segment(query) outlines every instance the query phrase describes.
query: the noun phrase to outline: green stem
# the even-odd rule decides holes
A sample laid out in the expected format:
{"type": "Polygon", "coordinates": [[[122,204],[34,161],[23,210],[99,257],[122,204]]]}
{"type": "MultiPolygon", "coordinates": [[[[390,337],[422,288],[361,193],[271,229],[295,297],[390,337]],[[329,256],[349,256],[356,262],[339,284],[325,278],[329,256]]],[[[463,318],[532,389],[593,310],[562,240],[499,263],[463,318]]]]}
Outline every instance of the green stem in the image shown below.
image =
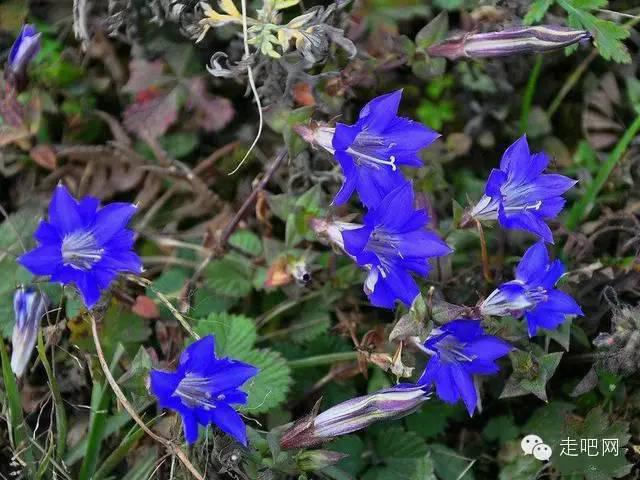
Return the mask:
{"type": "Polygon", "coordinates": [[[566,225],[569,230],[574,230],[578,225],[589,213],[593,207],[597,196],[607,180],[609,176],[626,151],[629,145],[640,129],[640,116],[638,116],[625,132],[623,136],[609,155],[599,171],[595,179],[589,184],[585,193],[573,206],[568,214],[566,225]]]}
{"type": "Polygon", "coordinates": [[[534,95],[536,90],[538,79],[540,75],[543,61],[543,56],[539,54],[536,57],[535,63],[529,77],[523,97],[521,110],[520,125],[520,134],[526,134],[528,126],[529,116],[534,95]]]}
{"type": "Polygon", "coordinates": [[[334,353],[309,357],[296,360],[292,360],[288,361],[289,367],[293,369],[300,368],[306,368],[325,365],[329,365],[335,363],[356,360],[358,357],[358,352],[354,351],[349,352],[344,352],[334,353]]]}

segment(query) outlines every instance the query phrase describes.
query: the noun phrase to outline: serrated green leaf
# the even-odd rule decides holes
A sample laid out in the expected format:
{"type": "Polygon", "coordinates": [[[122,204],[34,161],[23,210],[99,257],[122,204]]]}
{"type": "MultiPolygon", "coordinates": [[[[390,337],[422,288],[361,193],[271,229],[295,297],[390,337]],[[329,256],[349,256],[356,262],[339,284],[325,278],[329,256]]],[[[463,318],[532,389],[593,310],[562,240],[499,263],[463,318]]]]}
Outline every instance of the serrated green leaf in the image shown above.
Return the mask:
{"type": "Polygon", "coordinates": [[[612,60],[619,63],[631,63],[631,58],[626,46],[620,41],[630,36],[629,30],[613,22],[599,18],[590,13],[588,10],[600,8],[607,3],[599,0],[557,0],[557,2],[568,14],[568,24],[573,27],[583,28],[589,31],[593,36],[595,44],[602,57],[607,60],[612,60]]]}
{"type": "Polygon", "coordinates": [[[460,405],[453,405],[442,402],[436,398],[425,403],[418,412],[406,417],[405,422],[409,430],[413,431],[425,439],[432,439],[444,434],[447,426],[452,419],[460,416],[461,412],[465,412],[460,405]]]}
{"type": "Polygon", "coordinates": [[[208,286],[218,293],[230,297],[238,298],[247,296],[251,292],[252,288],[253,267],[247,259],[239,255],[231,253],[219,260],[213,262],[205,269],[205,276],[208,286]]]}
{"type": "Polygon", "coordinates": [[[262,251],[262,241],[256,234],[248,230],[238,230],[229,239],[229,244],[247,254],[256,257],[261,255],[262,251]]]}
{"type": "Polygon", "coordinates": [[[436,480],[434,473],[434,467],[426,444],[416,433],[397,427],[390,427],[377,434],[374,441],[374,446],[376,453],[381,459],[383,464],[369,469],[362,478],[366,480],[400,479],[405,480],[436,480]]]}
{"type": "Polygon", "coordinates": [[[440,480],[473,480],[474,476],[471,468],[473,464],[473,460],[468,459],[464,457],[445,445],[438,444],[434,444],[429,446],[434,465],[435,472],[440,480]]]}
{"type": "Polygon", "coordinates": [[[253,350],[243,355],[238,355],[239,359],[257,367],[259,371],[255,377],[245,384],[242,388],[248,395],[248,403],[240,409],[252,415],[266,412],[279,405],[285,400],[292,381],[290,368],[283,356],[279,353],[271,350],[263,349],[259,350],[253,350]]]}
{"type": "Polygon", "coordinates": [[[519,427],[515,424],[513,416],[507,415],[503,415],[501,416],[493,417],[487,423],[482,432],[485,438],[490,441],[497,441],[501,444],[503,444],[518,437],[520,431],[519,427]]]}
{"type": "Polygon", "coordinates": [[[327,449],[348,454],[349,456],[341,460],[335,466],[357,478],[358,474],[361,472],[365,465],[364,459],[362,458],[365,448],[363,441],[356,435],[348,435],[346,436],[340,437],[328,444],[327,449]]]}
{"type": "Polygon", "coordinates": [[[194,327],[195,332],[202,336],[211,335],[215,335],[216,353],[218,357],[225,357],[240,358],[250,352],[256,340],[257,336],[256,328],[253,320],[247,317],[239,315],[233,315],[224,313],[212,313],[205,319],[200,319],[194,327]]]}
{"type": "Polygon", "coordinates": [[[551,6],[555,0],[535,0],[531,5],[527,13],[524,18],[524,25],[530,25],[540,21],[551,6]]]}
{"type": "Polygon", "coordinates": [[[306,302],[296,319],[295,323],[290,326],[290,332],[291,340],[297,343],[303,343],[311,341],[323,334],[327,332],[331,324],[331,317],[329,312],[326,308],[327,303],[325,298],[318,299],[306,302]]]}

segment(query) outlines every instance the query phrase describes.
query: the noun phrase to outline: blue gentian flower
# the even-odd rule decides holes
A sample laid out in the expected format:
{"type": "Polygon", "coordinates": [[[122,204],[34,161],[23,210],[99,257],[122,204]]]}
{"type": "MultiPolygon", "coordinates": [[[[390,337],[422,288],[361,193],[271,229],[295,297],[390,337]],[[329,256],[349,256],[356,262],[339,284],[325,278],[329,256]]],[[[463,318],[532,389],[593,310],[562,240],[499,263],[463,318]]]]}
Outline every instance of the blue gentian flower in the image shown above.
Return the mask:
{"type": "Polygon", "coordinates": [[[485,193],[469,215],[478,220],[498,220],[501,226],[508,229],[517,229],[531,232],[547,242],[553,243],[552,233],[545,221],[556,217],[564,206],[565,200],[561,195],[576,184],[576,180],[557,174],[542,174],[549,162],[549,157],[543,152],[531,154],[526,137],[522,136],[505,151],[500,164],[500,169],[493,169],[485,187],[485,193]]]}
{"type": "Polygon", "coordinates": [[[17,261],[35,275],[48,275],[52,281],[68,284],[74,283],[79,290],[86,306],[90,309],[98,301],[103,291],[108,288],[119,272],[128,272],[138,274],[142,272],[142,265],[139,257],[132,249],[134,242],[134,232],[126,228],[129,221],[136,211],[136,207],[128,203],[112,203],[100,208],[98,199],[87,196],[79,202],[72,197],[64,186],[59,185],[54,192],[49,207],[48,221],[41,221],[34,235],[40,246],[22,255],[17,261]]]}
{"type": "Polygon", "coordinates": [[[247,394],[238,388],[257,374],[258,369],[246,363],[228,358],[217,359],[215,352],[215,339],[213,335],[209,335],[189,345],[181,355],[178,368],[175,372],[166,372],[155,370],[150,371],[151,390],[158,399],[161,407],[176,411],[182,416],[185,436],[188,443],[195,443],[198,438],[198,424],[205,426],[215,424],[218,428],[246,446],[247,442],[246,427],[240,416],[230,404],[244,405],[247,401],[247,394]]]}
{"type": "Polygon", "coordinates": [[[11,49],[8,58],[6,73],[7,77],[17,90],[22,90],[26,82],[26,71],[29,64],[35,57],[40,49],[40,35],[32,24],[25,24],[22,28],[11,49]]]}
{"type": "Polygon", "coordinates": [[[527,250],[516,268],[515,275],[515,280],[504,283],[492,292],[480,305],[480,314],[487,315],[505,316],[509,315],[517,317],[524,315],[528,328],[529,337],[535,336],[539,328],[554,329],[564,322],[567,315],[583,315],[581,308],[571,296],[554,288],[556,284],[564,272],[564,267],[560,259],[550,262],[546,246],[543,242],[539,242],[527,250]]]}
{"type": "Polygon", "coordinates": [[[438,133],[417,122],[396,115],[403,91],[399,90],[376,98],[365,105],[361,111],[357,122],[353,126],[337,123],[332,139],[332,147],[334,155],[342,168],[345,180],[333,203],[338,205],[346,202],[356,189],[365,207],[374,208],[392,190],[404,183],[404,177],[397,167],[401,165],[420,167],[424,164],[417,155],[420,150],[430,144],[439,137],[438,133]]]}
{"type": "Polygon", "coordinates": [[[23,374],[36,342],[39,327],[42,319],[47,314],[48,299],[45,294],[38,291],[31,287],[27,288],[21,286],[15,291],[13,304],[14,308],[15,320],[12,336],[12,345],[11,368],[15,375],[19,377],[23,374]]]}
{"type": "Polygon", "coordinates": [[[368,211],[364,218],[364,225],[358,228],[343,228],[341,232],[345,251],[360,265],[368,269],[369,273],[365,283],[365,291],[374,305],[392,309],[396,298],[409,306],[419,293],[419,289],[410,272],[426,277],[430,269],[428,258],[450,254],[452,249],[434,233],[426,229],[429,219],[427,211],[414,209],[414,194],[410,183],[405,182],[386,195],[377,207],[368,211]]]}
{"type": "Polygon", "coordinates": [[[495,361],[509,353],[512,349],[511,345],[497,337],[486,334],[482,328],[479,320],[458,319],[447,323],[431,332],[421,348],[431,356],[421,377],[417,384],[434,384],[438,397],[448,403],[454,403],[462,399],[470,415],[475,411],[478,401],[478,394],[477,387],[474,381],[474,375],[491,375],[497,373],[499,369],[495,361]]]}

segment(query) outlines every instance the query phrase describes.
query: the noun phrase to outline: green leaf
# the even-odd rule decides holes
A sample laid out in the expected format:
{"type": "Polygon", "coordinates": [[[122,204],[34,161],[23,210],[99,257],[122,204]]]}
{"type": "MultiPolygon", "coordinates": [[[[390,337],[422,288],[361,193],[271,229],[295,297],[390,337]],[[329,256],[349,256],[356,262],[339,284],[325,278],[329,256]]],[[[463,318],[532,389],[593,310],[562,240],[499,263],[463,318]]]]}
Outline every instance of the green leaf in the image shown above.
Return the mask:
{"type": "Polygon", "coordinates": [[[586,418],[582,419],[567,416],[561,439],[575,439],[577,443],[577,456],[561,455],[562,445],[550,445],[554,451],[553,461],[555,466],[563,476],[582,475],[588,480],[607,480],[621,477],[630,473],[632,466],[625,457],[626,446],[631,436],[629,432],[629,422],[618,420],[611,421],[608,415],[603,412],[601,407],[596,407],[587,414],[586,418]],[[594,451],[599,454],[590,456],[588,451],[580,451],[580,443],[582,439],[596,439],[596,447],[594,451]],[[618,453],[603,453],[603,439],[618,441],[618,453]]]}
{"type": "Polygon", "coordinates": [[[442,11],[432,20],[419,31],[415,39],[416,47],[423,50],[438,41],[442,40],[446,35],[448,31],[448,15],[446,11],[442,11]]]}
{"type": "Polygon", "coordinates": [[[240,409],[252,415],[266,412],[282,403],[286,398],[292,381],[290,369],[287,362],[281,354],[272,350],[263,349],[259,350],[253,350],[243,355],[238,355],[239,359],[257,367],[259,371],[255,377],[245,384],[242,388],[248,395],[248,403],[240,409]]]}
{"type": "Polygon", "coordinates": [[[260,256],[262,252],[262,240],[254,232],[247,230],[240,230],[233,233],[229,239],[229,244],[247,254],[255,257],[260,256]]]}
{"type": "Polygon", "coordinates": [[[205,275],[208,285],[216,292],[225,296],[238,298],[247,296],[252,291],[252,286],[253,268],[249,260],[237,254],[229,253],[224,258],[212,262],[205,270],[205,275]]]}
{"type": "Polygon", "coordinates": [[[627,95],[632,106],[637,114],[640,114],[640,80],[629,75],[626,79],[627,95]]]}
{"type": "Polygon", "coordinates": [[[467,459],[445,445],[438,444],[434,444],[429,446],[436,473],[441,480],[473,480],[474,478],[471,468],[475,460],[467,459]]]}
{"type": "Polygon", "coordinates": [[[613,22],[596,17],[587,10],[602,8],[608,3],[606,1],[596,0],[557,0],[558,4],[568,13],[568,24],[573,27],[583,28],[589,31],[593,35],[595,44],[604,60],[612,60],[619,63],[631,63],[631,58],[629,52],[621,40],[628,38],[630,34],[629,30],[613,22]]]}
{"type": "Polygon", "coordinates": [[[358,474],[361,472],[365,465],[363,455],[365,448],[363,441],[356,435],[349,435],[340,437],[328,444],[327,449],[348,454],[349,456],[341,460],[335,466],[357,478],[358,474]]]}
{"type": "Polygon", "coordinates": [[[551,6],[555,0],[535,0],[531,5],[527,13],[524,18],[524,24],[527,25],[533,25],[531,24],[541,21],[547,11],[551,6]]]}
{"type": "Polygon", "coordinates": [[[515,423],[513,417],[510,415],[501,415],[503,416],[492,417],[487,423],[482,432],[485,438],[490,441],[496,441],[503,445],[506,442],[517,438],[520,432],[519,428],[515,423]]]}
{"type": "Polygon", "coordinates": [[[321,335],[327,332],[331,325],[331,317],[329,312],[325,306],[332,303],[325,303],[325,297],[306,302],[297,317],[296,322],[292,325],[290,334],[291,340],[297,343],[304,343],[312,341],[321,335]]]}
{"type": "Polygon", "coordinates": [[[415,432],[408,432],[399,427],[390,427],[377,434],[374,441],[374,448],[377,454],[382,460],[383,465],[373,467],[368,470],[362,478],[366,480],[402,479],[411,480],[436,480],[433,463],[429,455],[429,451],[424,441],[415,432]]]}
{"type": "Polygon", "coordinates": [[[247,317],[239,315],[233,315],[226,313],[212,313],[206,319],[202,319],[198,321],[194,328],[195,332],[202,336],[211,335],[215,335],[215,349],[218,357],[226,357],[239,358],[249,353],[255,343],[257,336],[256,329],[253,320],[247,317]]]}
{"type": "Polygon", "coordinates": [[[444,434],[447,426],[452,419],[459,416],[463,409],[458,405],[453,405],[444,403],[437,399],[433,399],[423,405],[419,411],[407,417],[405,423],[409,429],[419,435],[423,438],[429,440],[444,434]]]}
{"type": "Polygon", "coordinates": [[[514,370],[513,373],[506,383],[500,398],[509,398],[529,394],[533,394],[542,400],[547,402],[546,385],[553,375],[561,359],[564,352],[556,352],[535,357],[531,352],[515,351],[510,354],[514,370]]]}

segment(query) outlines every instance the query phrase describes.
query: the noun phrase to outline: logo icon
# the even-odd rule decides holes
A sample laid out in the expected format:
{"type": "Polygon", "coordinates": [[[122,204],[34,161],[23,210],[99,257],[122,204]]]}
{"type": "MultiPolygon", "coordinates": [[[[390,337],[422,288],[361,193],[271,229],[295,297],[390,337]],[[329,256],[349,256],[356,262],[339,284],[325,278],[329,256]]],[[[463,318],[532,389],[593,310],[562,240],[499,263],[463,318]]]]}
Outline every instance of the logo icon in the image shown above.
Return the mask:
{"type": "Polygon", "coordinates": [[[540,436],[533,434],[529,434],[524,437],[521,441],[521,447],[526,456],[531,454],[538,460],[547,461],[551,458],[552,454],[552,450],[550,446],[544,443],[542,438],[540,436]]]}

